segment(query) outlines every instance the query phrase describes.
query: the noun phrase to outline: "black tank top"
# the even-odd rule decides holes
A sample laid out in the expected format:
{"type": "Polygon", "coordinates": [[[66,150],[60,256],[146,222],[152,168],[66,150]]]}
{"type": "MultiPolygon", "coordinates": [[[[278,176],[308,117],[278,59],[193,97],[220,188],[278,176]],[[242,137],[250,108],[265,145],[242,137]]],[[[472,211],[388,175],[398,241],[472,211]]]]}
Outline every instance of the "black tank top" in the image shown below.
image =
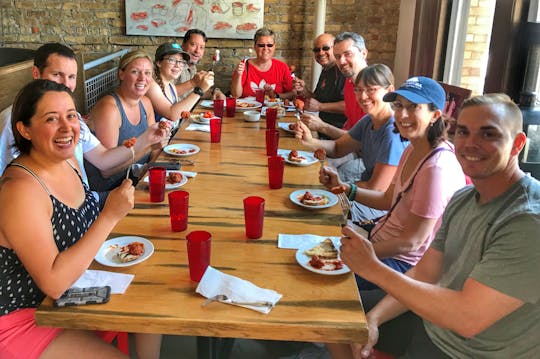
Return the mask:
{"type": "MultiPolygon", "coordinates": [[[[78,174],[85,191],[85,200],[79,208],[72,208],[66,205],[53,196],[39,177],[31,170],[23,165],[14,162],[10,166],[18,166],[32,175],[41,185],[49,195],[53,208],[53,213],[51,219],[54,240],[59,251],[67,249],[81,238],[99,214],[98,204],[94,196],[89,190],[77,171],[68,161],[73,170],[78,174]]],[[[13,250],[0,245],[0,315],[4,315],[16,310],[24,308],[37,308],[46,296],[38,287],[13,250]]],[[[35,255],[40,255],[38,249],[35,255]]]]}

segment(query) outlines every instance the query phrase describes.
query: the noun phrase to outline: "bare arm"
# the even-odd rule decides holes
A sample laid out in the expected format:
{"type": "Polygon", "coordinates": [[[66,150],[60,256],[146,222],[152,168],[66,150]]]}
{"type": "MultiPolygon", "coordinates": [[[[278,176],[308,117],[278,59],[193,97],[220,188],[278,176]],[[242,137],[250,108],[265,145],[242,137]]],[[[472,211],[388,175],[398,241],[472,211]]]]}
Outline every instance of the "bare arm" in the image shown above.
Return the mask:
{"type": "Polygon", "coordinates": [[[242,75],[245,69],[245,63],[244,61],[240,61],[233,73],[231,81],[231,95],[238,98],[242,97],[243,90],[242,87],[242,75]]]}
{"type": "MultiPolygon", "coordinates": [[[[517,309],[524,304],[521,300],[507,295],[470,278],[465,281],[462,290],[454,290],[443,288],[433,284],[439,279],[442,269],[442,253],[430,248],[415,268],[404,275],[389,268],[378,260],[370,242],[354,233],[351,228],[346,228],[343,233],[352,238],[344,241],[345,248],[341,247],[342,258],[349,267],[364,278],[376,284],[397,300],[400,304],[416,313],[421,317],[439,326],[453,331],[465,337],[471,337],[481,332],[499,320],[517,309]]],[[[377,319],[379,325],[391,317],[388,313],[392,314],[399,313],[391,299],[386,298],[372,310],[370,316],[377,319]]]]}
{"type": "MultiPolygon", "coordinates": [[[[18,178],[1,189],[0,194],[0,241],[14,250],[24,266],[41,290],[46,294],[57,299],[89,266],[98,250],[118,221],[125,216],[133,206],[133,200],[134,188],[129,180],[124,181],[121,186],[111,192],[103,210],[83,237],[76,243],[66,250],[59,252],[55,242],[51,223],[52,207],[50,198],[40,185],[32,178],[26,174],[28,179],[18,178]],[[28,203],[32,203],[32,211],[28,211],[28,203]],[[33,223],[29,227],[26,223],[33,223]]],[[[67,173],[67,178],[79,181],[77,177],[68,177],[72,174],[67,173]]],[[[74,192],[70,191],[69,196],[74,192]]]]}
{"type": "Polygon", "coordinates": [[[307,125],[309,129],[322,133],[332,139],[337,139],[347,133],[347,131],[338,128],[325,122],[317,116],[310,114],[304,113],[301,118],[303,123],[307,125]]]}
{"type": "Polygon", "coordinates": [[[331,102],[320,102],[314,98],[311,97],[306,99],[304,109],[308,111],[321,111],[326,112],[343,114],[345,110],[345,101],[331,102]]]}

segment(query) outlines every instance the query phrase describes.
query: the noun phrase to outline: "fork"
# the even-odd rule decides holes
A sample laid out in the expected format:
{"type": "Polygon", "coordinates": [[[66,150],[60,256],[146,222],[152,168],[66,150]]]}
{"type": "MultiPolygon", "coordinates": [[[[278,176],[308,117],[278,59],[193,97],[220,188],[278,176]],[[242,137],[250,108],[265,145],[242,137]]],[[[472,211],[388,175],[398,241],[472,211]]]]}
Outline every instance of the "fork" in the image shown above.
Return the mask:
{"type": "Polygon", "coordinates": [[[274,304],[270,302],[266,301],[245,302],[235,301],[231,300],[228,296],[222,294],[218,294],[205,300],[201,305],[201,306],[205,306],[215,301],[230,304],[242,305],[246,305],[260,307],[268,307],[273,308],[274,304]]]}
{"type": "Polygon", "coordinates": [[[338,194],[338,198],[340,205],[342,209],[343,218],[342,225],[343,226],[347,225],[348,218],[349,212],[350,214],[351,205],[347,197],[344,192],[342,192],[338,194]]]}

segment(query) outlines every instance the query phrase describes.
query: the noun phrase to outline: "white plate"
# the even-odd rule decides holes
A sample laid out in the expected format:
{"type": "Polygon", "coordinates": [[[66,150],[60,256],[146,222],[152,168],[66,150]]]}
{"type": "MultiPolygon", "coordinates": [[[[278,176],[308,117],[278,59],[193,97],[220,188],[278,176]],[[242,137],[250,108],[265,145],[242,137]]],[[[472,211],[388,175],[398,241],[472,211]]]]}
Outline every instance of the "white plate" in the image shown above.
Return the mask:
{"type": "Polygon", "coordinates": [[[236,100],[236,111],[239,112],[249,110],[253,110],[262,107],[261,103],[254,100],[247,99],[243,98],[240,98],[236,100]],[[250,106],[248,107],[240,107],[240,104],[245,104],[250,106]]]}
{"type": "Polygon", "coordinates": [[[292,123],[284,122],[278,122],[277,125],[277,127],[287,132],[294,134],[294,131],[289,128],[289,125],[292,123]]]}
{"type": "Polygon", "coordinates": [[[200,152],[200,148],[198,146],[191,144],[172,144],[167,146],[162,150],[167,154],[175,156],[184,157],[190,156],[200,152]],[[188,151],[185,154],[179,153],[176,151],[188,151]]]}
{"type": "Polygon", "coordinates": [[[274,106],[282,106],[283,108],[283,104],[284,102],[279,100],[273,101],[265,100],[264,103],[264,105],[269,107],[274,106]]]}
{"type": "Polygon", "coordinates": [[[316,189],[303,189],[297,190],[292,192],[289,197],[292,202],[300,206],[310,209],[319,209],[328,208],[333,206],[338,203],[338,197],[334,194],[330,192],[324,190],[316,189]],[[324,205],[318,206],[312,206],[306,205],[299,201],[298,197],[303,195],[307,190],[314,195],[325,195],[328,199],[328,203],[324,205]]]}
{"type": "Polygon", "coordinates": [[[199,114],[194,114],[190,116],[190,118],[192,121],[192,122],[200,124],[209,124],[210,122],[210,118],[203,117],[203,113],[199,114]]]}
{"type": "Polygon", "coordinates": [[[151,256],[154,251],[154,246],[150,241],[142,237],[132,236],[124,236],[111,239],[104,242],[101,246],[94,259],[99,263],[106,266],[115,267],[128,267],[142,262],[151,256]],[[115,254],[121,249],[119,248],[134,242],[140,242],[144,244],[145,253],[135,260],[126,263],[122,263],[114,259],[115,254]]]}
{"type": "MultiPolygon", "coordinates": [[[[344,264],[342,268],[338,270],[333,270],[331,271],[327,270],[317,269],[311,266],[308,262],[311,260],[310,256],[307,256],[304,252],[314,247],[314,244],[309,244],[311,245],[304,246],[298,249],[295,256],[297,261],[300,265],[306,269],[315,273],[326,275],[339,275],[344,274],[350,272],[349,267],[344,264]]],[[[340,243],[333,243],[339,251],[340,243]]]]}
{"type": "Polygon", "coordinates": [[[302,162],[298,162],[290,161],[288,158],[288,156],[291,151],[292,150],[278,149],[278,155],[282,156],[285,160],[285,162],[286,162],[292,165],[299,166],[308,166],[318,162],[318,160],[314,157],[314,153],[313,152],[301,151],[297,151],[299,156],[301,156],[305,158],[302,162]]]}
{"type": "MultiPolygon", "coordinates": [[[[182,179],[180,182],[172,184],[167,182],[166,181],[165,189],[168,190],[180,187],[187,183],[188,180],[186,175],[182,174],[182,179]]],[[[172,173],[176,172],[181,173],[181,171],[167,170],[166,173],[167,178],[171,172],[172,173]]],[[[149,182],[149,176],[144,176],[146,177],[142,180],[147,183],[149,182]]]]}
{"type": "Polygon", "coordinates": [[[200,103],[201,106],[205,108],[213,108],[213,100],[202,100],[200,103]]]}

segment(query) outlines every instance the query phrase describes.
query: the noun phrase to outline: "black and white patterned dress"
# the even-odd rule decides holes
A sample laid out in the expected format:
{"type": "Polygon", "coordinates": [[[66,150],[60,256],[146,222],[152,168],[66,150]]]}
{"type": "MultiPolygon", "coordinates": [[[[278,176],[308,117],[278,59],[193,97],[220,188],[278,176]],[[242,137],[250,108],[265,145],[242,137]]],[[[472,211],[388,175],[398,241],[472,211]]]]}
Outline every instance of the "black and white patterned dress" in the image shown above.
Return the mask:
{"type": "MultiPolygon", "coordinates": [[[[11,249],[0,246],[0,315],[4,315],[16,310],[24,308],[35,308],[44,300],[45,294],[41,291],[18,258],[16,253],[11,249]]],[[[32,175],[43,187],[51,199],[53,207],[53,214],[51,218],[54,240],[59,251],[67,249],[81,238],[99,214],[98,204],[88,187],[81,179],[85,192],[85,200],[79,208],[72,208],[61,202],[51,194],[47,187],[33,171],[20,164],[10,164],[22,168],[32,175]]],[[[39,255],[39,248],[36,248],[36,255],[39,255]]],[[[73,170],[77,172],[72,166],[73,170]]]]}

